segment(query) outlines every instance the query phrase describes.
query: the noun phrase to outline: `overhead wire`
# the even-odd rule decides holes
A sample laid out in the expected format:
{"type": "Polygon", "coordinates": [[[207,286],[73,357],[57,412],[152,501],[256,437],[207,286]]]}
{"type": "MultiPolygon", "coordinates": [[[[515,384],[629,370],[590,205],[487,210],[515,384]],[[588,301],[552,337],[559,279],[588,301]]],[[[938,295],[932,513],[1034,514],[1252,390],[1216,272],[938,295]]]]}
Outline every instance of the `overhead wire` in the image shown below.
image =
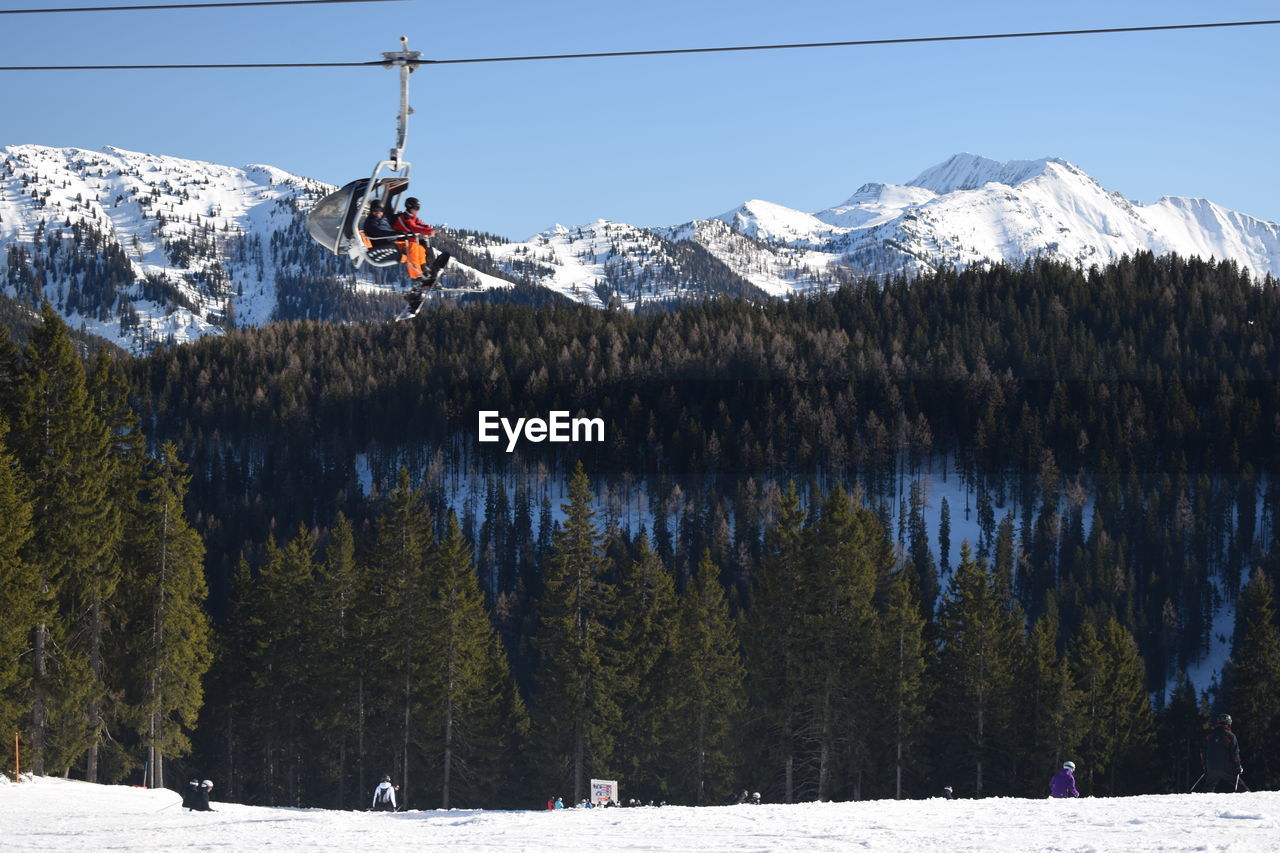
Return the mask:
{"type": "Polygon", "coordinates": [[[201,9],[237,7],[280,6],[292,6],[349,3],[394,2],[403,2],[403,0],[229,0],[225,2],[218,2],[179,4],[159,4],[54,8],[0,9],[0,15],[59,13],[107,12],[147,10],[201,9]]]}
{"type": "MultiPolygon", "coordinates": [[[[0,66],[0,71],[125,70],[154,70],[345,67],[402,65],[414,66],[606,58],[756,51],[934,43],[1153,32],[1268,26],[1280,24],[1278,20],[1265,20],[1082,29],[896,38],[800,43],[575,53],[450,59],[408,59],[353,62],[210,63],[95,65],[0,66]]],[[[378,0],[277,0],[287,5],[304,2],[378,2],[378,0]]],[[[228,5],[250,5],[237,3],[228,5]]]]}

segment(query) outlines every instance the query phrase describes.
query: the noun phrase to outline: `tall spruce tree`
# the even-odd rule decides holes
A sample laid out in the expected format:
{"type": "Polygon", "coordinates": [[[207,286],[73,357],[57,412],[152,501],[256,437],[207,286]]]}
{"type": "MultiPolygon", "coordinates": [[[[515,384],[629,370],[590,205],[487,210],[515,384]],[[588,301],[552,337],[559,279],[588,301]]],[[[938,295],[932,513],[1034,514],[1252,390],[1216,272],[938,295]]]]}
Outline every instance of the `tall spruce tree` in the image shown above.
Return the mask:
{"type": "Polygon", "coordinates": [[[301,806],[301,781],[304,774],[304,756],[309,752],[307,738],[319,691],[313,670],[312,633],[307,615],[315,592],[315,538],[304,527],[282,548],[269,539],[248,615],[252,669],[252,700],[249,717],[259,740],[259,783],[266,804],[301,806]]]}
{"type": "Polygon", "coordinates": [[[84,367],[75,354],[67,327],[47,303],[28,345],[17,396],[16,417],[11,426],[11,446],[31,485],[33,532],[23,556],[38,569],[37,614],[33,632],[31,690],[30,749],[33,772],[46,773],[46,765],[67,768],[84,754],[95,737],[83,709],[93,693],[92,675],[84,649],[73,640],[73,619],[77,592],[112,543],[101,534],[110,517],[109,438],[106,427],[95,413],[86,386],[84,367]]]}
{"type": "Polygon", "coordinates": [[[1184,672],[1180,674],[1168,702],[1158,715],[1156,737],[1155,790],[1179,793],[1190,791],[1201,772],[1199,753],[1207,721],[1201,710],[1194,687],[1184,672]]]}
{"type": "Polygon", "coordinates": [[[417,795],[411,784],[418,731],[413,721],[420,688],[431,665],[427,638],[414,628],[426,608],[430,579],[429,557],[434,539],[433,527],[422,491],[413,489],[407,470],[402,468],[379,521],[368,564],[371,580],[370,610],[367,628],[370,654],[366,664],[372,680],[370,709],[373,758],[390,763],[401,781],[403,801],[417,795]]]}
{"type": "Polygon", "coordinates": [[[111,498],[99,529],[103,550],[76,587],[78,633],[86,649],[92,681],[86,713],[91,736],[86,758],[85,779],[97,783],[99,774],[99,751],[104,742],[111,743],[105,734],[108,721],[114,710],[124,714],[124,709],[111,709],[112,697],[119,694],[118,672],[108,673],[105,660],[112,620],[112,602],[122,575],[122,555],[126,515],[135,511],[144,460],[143,438],[128,400],[129,386],[121,368],[101,349],[92,365],[88,386],[94,411],[105,427],[109,437],[109,451],[104,460],[111,498]]]}
{"type": "Polygon", "coordinates": [[[1276,625],[1273,587],[1270,576],[1259,567],[1253,573],[1240,598],[1235,639],[1232,655],[1232,675],[1230,685],[1230,706],[1233,718],[1239,721],[1253,747],[1249,750],[1250,782],[1255,789],[1272,788],[1280,779],[1280,709],[1276,706],[1280,695],[1280,629],[1276,625]]]}
{"type": "MultiPolygon", "coordinates": [[[[15,732],[29,708],[29,674],[25,675],[21,662],[28,652],[36,617],[36,596],[39,580],[35,564],[23,557],[24,548],[31,535],[31,510],[23,477],[11,455],[4,450],[4,441],[0,439],[0,612],[5,616],[0,621],[0,733],[15,732]]],[[[7,431],[0,417],[0,437],[7,431]]]]}
{"type": "Polygon", "coordinates": [[[800,712],[803,688],[798,665],[804,652],[799,617],[801,603],[807,598],[804,513],[793,481],[780,497],[777,520],[765,532],[764,553],[752,592],[752,606],[747,615],[743,642],[748,670],[748,728],[753,734],[747,746],[755,753],[754,764],[763,765],[767,791],[789,803],[796,801],[799,748],[800,712]]]}
{"type": "Polygon", "coordinates": [[[1078,707],[1079,695],[1072,677],[1069,660],[1058,652],[1060,628],[1056,600],[1050,595],[1044,613],[1031,628],[1025,664],[1019,673],[1018,714],[1024,733],[1020,739],[1020,780],[1024,790],[1036,790],[1042,783],[1046,772],[1073,757],[1080,738],[1078,707]]]}
{"type": "Polygon", "coordinates": [[[676,640],[678,604],[673,577],[650,546],[647,536],[642,534],[635,544],[634,555],[623,569],[619,600],[617,638],[620,651],[617,684],[620,705],[627,709],[618,737],[616,769],[631,791],[643,801],[661,801],[671,792],[677,763],[672,743],[675,702],[685,688],[676,671],[676,640]]]}
{"type": "Polygon", "coordinates": [[[1085,792],[1114,795],[1135,792],[1136,767],[1145,759],[1145,747],[1154,734],[1154,716],[1143,683],[1145,668],[1133,637],[1112,617],[1100,633],[1087,621],[1077,636],[1072,657],[1081,700],[1080,711],[1082,729],[1081,746],[1085,792]]]}
{"type": "Polygon", "coordinates": [[[211,664],[209,619],[204,608],[207,591],[203,567],[204,545],[184,517],[183,502],[189,480],[172,444],[166,443],[144,474],[141,499],[128,524],[125,563],[129,571],[122,581],[127,624],[121,645],[122,659],[134,661],[129,682],[129,703],[136,709],[135,726],[144,748],[149,787],[164,787],[164,759],[184,755],[190,748],[188,733],[196,724],[203,698],[203,679],[211,664]]]}
{"type": "Polygon", "coordinates": [[[921,614],[915,573],[902,569],[889,578],[884,612],[879,621],[874,650],[874,683],[869,695],[877,710],[875,716],[881,722],[873,729],[874,751],[877,764],[893,768],[892,796],[898,800],[904,796],[904,773],[919,767],[924,757],[916,753],[927,725],[926,712],[927,686],[925,676],[926,655],[925,622],[921,614]]]}
{"type": "Polygon", "coordinates": [[[329,796],[322,796],[320,802],[331,802],[335,808],[347,808],[353,765],[357,770],[355,775],[357,797],[363,798],[362,754],[359,750],[363,693],[363,662],[368,655],[359,628],[363,605],[363,579],[356,561],[355,544],[351,524],[340,512],[330,533],[324,561],[317,566],[317,580],[312,601],[312,622],[316,627],[312,637],[312,657],[316,664],[317,678],[324,687],[315,695],[318,739],[329,746],[313,758],[329,771],[324,775],[333,781],[329,796]]]}
{"type": "Polygon", "coordinates": [[[490,620],[473,566],[471,549],[463,539],[455,514],[450,512],[443,537],[435,546],[431,558],[430,592],[417,628],[427,640],[431,658],[421,689],[423,746],[428,766],[439,769],[436,783],[428,786],[433,792],[438,791],[440,808],[448,809],[458,799],[470,797],[473,804],[477,795],[493,791],[494,778],[502,762],[505,727],[519,721],[504,719],[504,701],[511,691],[511,679],[503,648],[490,620]]]}
{"type": "Polygon", "coordinates": [[[728,602],[720,580],[720,573],[707,549],[680,601],[675,664],[682,690],[676,701],[674,719],[682,721],[676,731],[676,784],[672,793],[687,802],[703,805],[728,792],[738,767],[740,713],[744,705],[743,671],[736,632],[729,616],[728,602]]]}
{"type": "Polygon", "coordinates": [[[837,787],[848,787],[849,796],[861,797],[862,776],[870,760],[867,733],[873,724],[861,699],[867,692],[872,673],[868,651],[874,647],[875,617],[873,598],[879,581],[889,568],[879,563],[889,553],[882,546],[883,528],[871,511],[856,507],[848,492],[838,485],[827,496],[820,515],[809,533],[804,585],[811,595],[800,603],[800,621],[804,651],[797,661],[804,687],[802,708],[804,729],[812,745],[817,799],[826,800],[836,795],[837,787]]]}
{"type": "Polygon", "coordinates": [[[936,722],[934,756],[950,766],[972,770],[971,794],[979,797],[993,793],[1010,793],[1011,733],[1014,681],[1013,655],[1020,636],[1020,627],[1000,602],[996,580],[983,561],[974,561],[967,541],[961,545],[961,559],[954,572],[939,612],[940,649],[937,656],[936,691],[933,715],[936,722]]]}
{"type": "Polygon", "coordinates": [[[610,562],[602,554],[588,478],[579,461],[571,477],[565,524],[555,531],[540,604],[541,627],[536,643],[543,659],[536,677],[540,690],[536,698],[534,721],[538,750],[546,775],[543,784],[571,786],[575,803],[585,796],[589,773],[611,773],[615,739],[621,716],[616,693],[616,654],[608,628],[616,607],[616,589],[606,580],[610,562]]]}

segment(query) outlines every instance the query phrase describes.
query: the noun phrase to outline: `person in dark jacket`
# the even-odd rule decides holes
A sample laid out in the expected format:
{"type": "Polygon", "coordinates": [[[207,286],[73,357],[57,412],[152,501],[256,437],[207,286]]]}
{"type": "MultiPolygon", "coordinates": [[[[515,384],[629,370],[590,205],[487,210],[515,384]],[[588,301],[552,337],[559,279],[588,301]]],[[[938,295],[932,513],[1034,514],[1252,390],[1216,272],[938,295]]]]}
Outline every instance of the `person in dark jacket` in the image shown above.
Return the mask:
{"type": "Polygon", "coordinates": [[[198,782],[192,779],[183,795],[182,805],[189,810],[214,811],[211,807],[209,797],[214,784],[208,779],[198,782]]]}
{"type": "Polygon", "coordinates": [[[362,231],[373,243],[375,248],[394,246],[394,241],[405,239],[405,235],[393,228],[384,211],[382,203],[376,200],[370,203],[369,213],[362,225],[362,231]]]}
{"type": "Polygon", "coordinates": [[[1080,797],[1074,776],[1075,764],[1071,761],[1066,761],[1060,771],[1052,777],[1049,784],[1051,797],[1057,798],[1080,797]]]}
{"type": "Polygon", "coordinates": [[[1232,720],[1229,714],[1220,714],[1215,720],[1215,724],[1204,736],[1200,752],[1204,775],[1201,789],[1211,793],[1216,792],[1219,783],[1226,783],[1230,792],[1239,790],[1239,781],[1242,770],[1238,741],[1231,728],[1232,720]]]}

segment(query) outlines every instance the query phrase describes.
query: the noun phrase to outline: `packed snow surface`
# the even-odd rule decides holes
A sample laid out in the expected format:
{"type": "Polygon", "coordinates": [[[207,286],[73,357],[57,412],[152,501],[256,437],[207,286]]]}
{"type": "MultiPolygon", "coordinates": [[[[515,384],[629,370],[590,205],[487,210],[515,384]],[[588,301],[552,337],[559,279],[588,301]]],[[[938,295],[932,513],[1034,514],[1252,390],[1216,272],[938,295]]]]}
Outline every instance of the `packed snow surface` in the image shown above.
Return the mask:
{"type": "Polygon", "coordinates": [[[435,848],[456,851],[584,851],[783,851],[872,851],[876,853],[1015,851],[1122,853],[1193,851],[1275,851],[1280,849],[1280,793],[1145,796],[1128,798],[1059,800],[1041,799],[925,800],[621,809],[492,811],[466,809],[380,813],[257,807],[213,802],[213,814],[181,810],[178,793],[38,778],[18,784],[0,783],[0,845],[6,851],[378,851],[384,853],[435,848]]]}

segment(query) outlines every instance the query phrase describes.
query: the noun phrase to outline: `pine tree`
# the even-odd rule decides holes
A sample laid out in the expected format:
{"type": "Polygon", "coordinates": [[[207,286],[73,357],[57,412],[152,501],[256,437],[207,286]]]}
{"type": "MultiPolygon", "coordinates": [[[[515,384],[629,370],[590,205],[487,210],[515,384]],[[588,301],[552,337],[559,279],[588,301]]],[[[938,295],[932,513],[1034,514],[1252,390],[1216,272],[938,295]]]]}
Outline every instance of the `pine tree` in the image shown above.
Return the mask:
{"type": "Polygon", "coordinates": [[[103,551],[77,586],[79,634],[84,637],[92,683],[86,713],[92,738],[86,760],[85,779],[90,782],[98,782],[100,747],[104,740],[112,695],[118,694],[120,685],[106,671],[104,645],[110,641],[111,605],[121,578],[125,518],[137,500],[144,457],[143,440],[128,400],[129,386],[121,368],[101,349],[93,364],[88,386],[94,410],[110,436],[109,452],[103,462],[111,496],[98,531],[103,551]]]}
{"type": "Polygon", "coordinates": [[[873,734],[879,764],[894,768],[893,797],[900,800],[904,794],[903,776],[906,769],[920,766],[923,757],[915,754],[927,725],[926,714],[927,683],[925,678],[926,642],[923,635],[925,623],[921,614],[914,573],[903,570],[895,573],[889,578],[884,612],[877,627],[873,684],[869,697],[878,709],[874,715],[880,722],[873,734]]]}
{"type": "Polygon", "coordinates": [[[32,487],[33,532],[23,556],[39,570],[37,609],[32,654],[30,751],[33,771],[42,775],[47,764],[68,767],[87,750],[95,735],[83,710],[92,693],[91,672],[84,650],[72,644],[72,611],[87,576],[111,544],[100,534],[110,515],[108,437],[105,426],[95,414],[86,386],[84,369],[74,352],[67,327],[47,303],[27,348],[15,420],[11,425],[11,446],[32,487]]]}
{"type": "Polygon", "coordinates": [[[1166,705],[1158,715],[1156,736],[1157,776],[1157,791],[1189,792],[1202,770],[1199,755],[1207,720],[1201,711],[1194,688],[1185,673],[1181,673],[1166,705]]]}
{"type": "Polygon", "coordinates": [[[510,676],[502,646],[491,623],[473,567],[470,547],[464,542],[455,514],[450,513],[443,538],[433,548],[427,605],[420,617],[419,629],[428,642],[431,659],[421,686],[423,745],[429,766],[437,768],[440,808],[449,809],[456,798],[493,790],[503,742],[503,727],[518,721],[503,719],[503,701],[510,691],[510,676]]]}
{"type": "Polygon", "coordinates": [[[736,633],[729,616],[728,603],[719,578],[720,573],[706,550],[680,602],[675,661],[678,680],[682,687],[672,719],[681,721],[676,730],[676,739],[677,782],[674,792],[689,802],[701,805],[711,801],[712,792],[724,793],[734,780],[740,744],[737,734],[743,705],[743,672],[736,633]]]}
{"type": "MultiPolygon", "coordinates": [[[[0,621],[0,732],[15,732],[29,705],[29,680],[20,664],[22,658],[30,647],[30,638],[36,621],[35,600],[39,580],[35,565],[23,557],[24,547],[31,536],[31,508],[28,502],[24,479],[15,462],[0,439],[0,612],[5,615],[0,621]]],[[[6,432],[5,425],[0,417],[0,437],[6,432]]]]}
{"type": "Polygon", "coordinates": [[[207,591],[203,568],[204,546],[183,516],[183,501],[189,479],[172,445],[167,443],[143,475],[142,499],[128,525],[126,552],[127,577],[122,581],[129,623],[123,650],[126,658],[143,664],[131,671],[131,703],[137,710],[136,727],[145,748],[149,787],[164,787],[164,758],[184,755],[190,748],[187,732],[194,729],[203,699],[203,679],[211,664],[210,627],[204,607],[207,591]]]}
{"type": "Polygon", "coordinates": [[[430,666],[429,640],[413,628],[426,608],[430,579],[429,556],[433,542],[431,520],[423,502],[423,494],[411,486],[407,470],[402,468],[379,523],[368,563],[371,575],[370,616],[367,628],[370,655],[366,663],[370,676],[370,710],[374,741],[370,746],[381,759],[396,766],[405,803],[414,793],[410,783],[413,760],[412,747],[420,736],[414,724],[414,708],[419,704],[418,693],[430,666]]]}
{"type": "Polygon", "coordinates": [[[300,805],[300,786],[307,735],[319,690],[313,676],[312,629],[307,618],[315,588],[315,540],[308,530],[300,528],[292,540],[280,548],[273,539],[268,541],[257,584],[248,608],[253,695],[249,717],[257,736],[261,738],[259,779],[267,804],[300,805]]]}
{"type": "Polygon", "coordinates": [[[1023,745],[1021,751],[1022,783],[1033,790],[1042,784],[1045,769],[1061,766],[1062,762],[1074,756],[1079,741],[1078,710],[1079,696],[1074,684],[1068,659],[1058,653],[1060,627],[1056,602],[1050,595],[1045,612],[1035,623],[1030,632],[1028,654],[1019,676],[1018,715],[1027,734],[1018,741],[1023,745]]]}
{"type": "Polygon", "coordinates": [[[747,614],[744,642],[749,678],[749,728],[754,736],[748,740],[759,756],[754,763],[768,768],[769,788],[780,788],[784,803],[796,801],[800,719],[803,687],[798,673],[803,650],[799,619],[801,604],[807,597],[804,513],[793,482],[780,497],[777,522],[766,531],[764,554],[752,593],[752,608],[747,614]]]}
{"type": "Polygon", "coordinates": [[[534,725],[548,785],[571,785],[575,803],[585,796],[589,770],[599,773],[609,772],[621,713],[615,693],[616,652],[610,646],[607,624],[614,614],[616,591],[605,577],[610,565],[602,554],[588,480],[580,462],[572,476],[564,526],[555,532],[540,605],[541,628],[536,643],[543,659],[537,678],[540,690],[535,707],[534,725]]]}
{"type": "Polygon", "coordinates": [[[888,553],[882,545],[882,527],[872,512],[855,507],[850,495],[838,485],[828,494],[820,516],[810,530],[804,584],[811,596],[800,602],[800,627],[804,651],[797,661],[803,685],[803,725],[812,743],[817,774],[816,795],[821,801],[833,797],[839,781],[851,782],[855,799],[861,796],[861,773],[870,764],[866,733],[873,724],[860,697],[868,692],[871,669],[867,650],[874,647],[875,616],[873,599],[879,580],[889,569],[878,562],[888,553]]]}
{"type": "Polygon", "coordinates": [[[1233,671],[1230,687],[1230,706],[1233,716],[1247,726],[1248,740],[1255,745],[1249,752],[1250,782],[1255,789],[1271,788],[1280,777],[1280,708],[1276,707],[1280,691],[1280,629],[1276,626],[1273,587],[1268,573],[1259,568],[1254,571],[1240,598],[1235,643],[1232,654],[1233,671]]]}
{"type": "Polygon", "coordinates": [[[908,564],[917,575],[922,604],[925,613],[932,614],[935,610],[940,588],[937,567],[928,544],[928,537],[924,514],[926,499],[923,484],[918,480],[911,482],[908,522],[908,564]]]}
{"type": "Polygon", "coordinates": [[[944,762],[957,767],[973,768],[973,796],[1008,790],[1008,750],[1012,745],[1011,724],[1014,682],[1013,655],[1021,628],[999,601],[996,581],[984,562],[974,561],[967,542],[961,546],[961,557],[939,611],[940,649],[937,660],[937,689],[934,718],[937,722],[935,754],[944,762]]]}
{"type": "Polygon", "coordinates": [[[1091,623],[1085,623],[1075,641],[1073,659],[1077,685],[1081,695],[1082,754],[1087,790],[1095,794],[1102,791],[1105,778],[1107,792],[1112,795],[1131,792],[1123,783],[1133,775],[1133,768],[1154,732],[1154,716],[1143,685],[1145,669],[1132,636],[1112,617],[1100,636],[1091,623]],[[1121,767],[1125,769],[1125,778],[1121,777],[1121,767]]]}
{"type": "MultiPolygon", "coordinates": [[[[364,604],[364,583],[356,561],[355,546],[351,525],[340,512],[330,533],[325,559],[317,568],[316,594],[312,598],[314,632],[311,655],[315,662],[316,678],[323,687],[315,696],[319,741],[329,745],[317,758],[331,769],[334,784],[331,801],[336,808],[347,808],[350,765],[362,766],[362,756],[358,748],[361,733],[364,667],[368,654],[359,626],[364,604]]],[[[363,774],[356,772],[357,792],[365,791],[363,774]]]]}
{"type": "Polygon", "coordinates": [[[678,604],[673,578],[649,544],[648,537],[642,534],[635,545],[635,553],[622,572],[617,637],[620,650],[617,689],[620,705],[627,709],[618,735],[616,768],[631,790],[643,801],[666,800],[677,762],[672,753],[674,706],[684,687],[676,672],[676,639],[678,604]]]}

